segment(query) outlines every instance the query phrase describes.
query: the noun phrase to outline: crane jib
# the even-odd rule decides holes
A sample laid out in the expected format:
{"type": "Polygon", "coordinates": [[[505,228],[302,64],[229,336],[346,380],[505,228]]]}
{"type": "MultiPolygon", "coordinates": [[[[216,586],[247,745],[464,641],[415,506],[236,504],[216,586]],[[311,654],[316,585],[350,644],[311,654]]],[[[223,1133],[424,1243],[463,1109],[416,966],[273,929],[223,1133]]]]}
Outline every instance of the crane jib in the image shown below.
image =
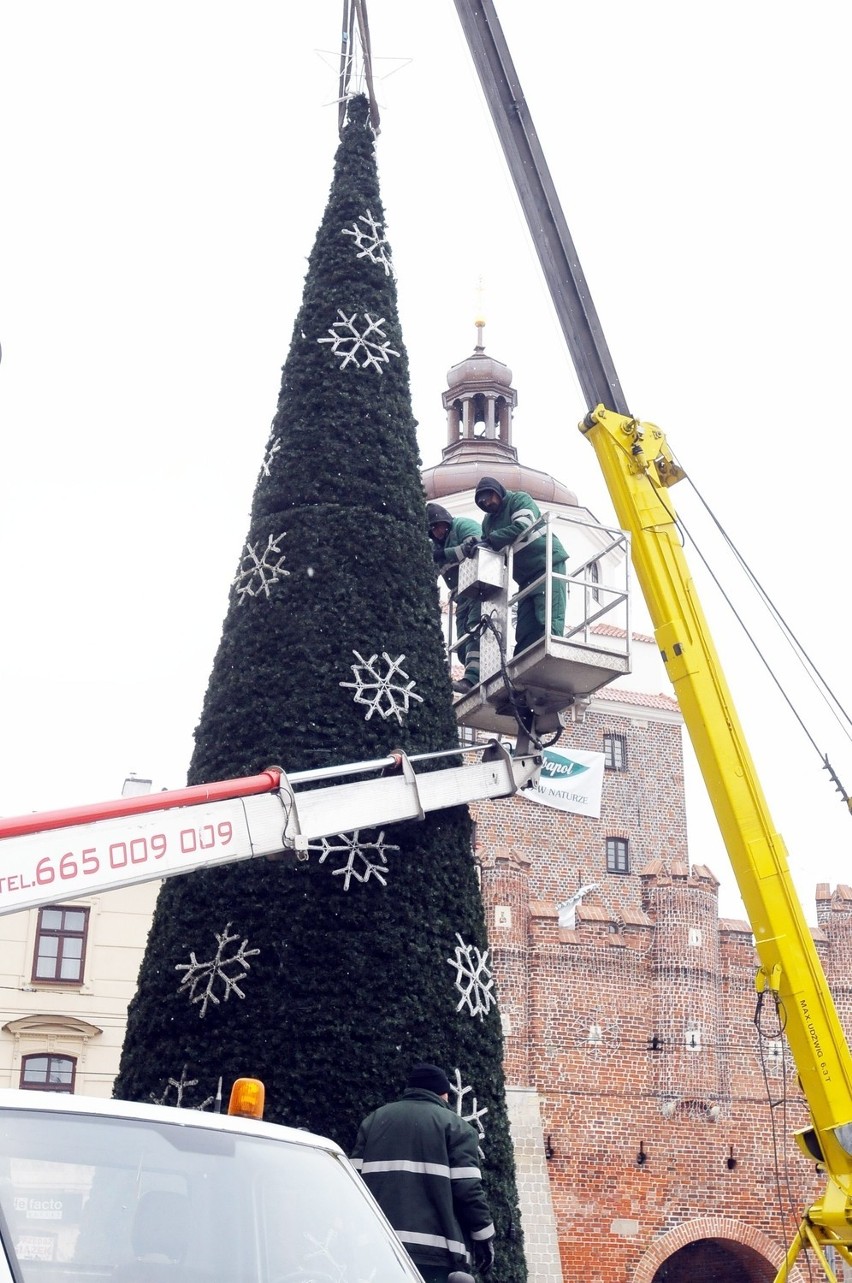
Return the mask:
{"type": "Polygon", "coordinates": [[[630,414],[588,286],[513,63],[492,0],[455,0],[456,7],[494,124],[588,408],[603,405],[624,415],[630,414]]]}

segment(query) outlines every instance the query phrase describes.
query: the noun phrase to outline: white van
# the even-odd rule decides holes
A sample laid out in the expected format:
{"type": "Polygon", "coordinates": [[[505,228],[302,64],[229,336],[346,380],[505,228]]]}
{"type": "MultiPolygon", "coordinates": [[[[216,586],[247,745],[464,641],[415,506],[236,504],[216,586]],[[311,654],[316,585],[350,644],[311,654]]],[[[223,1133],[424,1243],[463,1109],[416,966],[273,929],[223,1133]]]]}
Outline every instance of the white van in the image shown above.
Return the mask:
{"type": "Polygon", "coordinates": [[[60,1094],[0,1089],[0,1283],[422,1283],[419,1274],[361,1179],[337,1144],[308,1133],[242,1117],[60,1094]]]}

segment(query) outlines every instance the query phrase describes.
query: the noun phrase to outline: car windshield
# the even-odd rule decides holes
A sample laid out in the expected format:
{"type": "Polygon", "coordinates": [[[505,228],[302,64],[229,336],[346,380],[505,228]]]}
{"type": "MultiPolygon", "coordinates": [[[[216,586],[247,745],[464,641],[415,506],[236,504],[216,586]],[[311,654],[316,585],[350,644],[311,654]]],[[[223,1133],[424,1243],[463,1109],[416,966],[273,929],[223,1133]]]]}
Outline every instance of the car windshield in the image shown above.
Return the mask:
{"type": "Polygon", "coordinates": [[[416,1278],[401,1247],[373,1205],[358,1175],[338,1156],[320,1148],[237,1133],[176,1124],[80,1115],[9,1110],[0,1112],[0,1232],[15,1278],[26,1283],[94,1283],[98,1280],[134,1283],[413,1283],[416,1278]]]}

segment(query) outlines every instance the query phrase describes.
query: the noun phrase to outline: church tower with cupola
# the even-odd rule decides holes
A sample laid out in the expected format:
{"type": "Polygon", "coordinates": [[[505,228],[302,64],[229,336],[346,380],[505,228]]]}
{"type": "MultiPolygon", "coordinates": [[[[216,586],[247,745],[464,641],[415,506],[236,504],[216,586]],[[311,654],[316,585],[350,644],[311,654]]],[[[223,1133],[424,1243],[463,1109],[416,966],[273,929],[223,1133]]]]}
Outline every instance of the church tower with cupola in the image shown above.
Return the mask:
{"type": "Polygon", "coordinates": [[[517,450],[513,443],[513,418],[519,395],[512,385],[512,370],[501,361],[486,354],[484,342],[484,320],[478,319],[476,344],[471,355],[452,367],[447,374],[447,389],[441,395],[447,421],[447,440],[440,463],[423,471],[423,480],[428,500],[442,502],[449,499],[455,502],[469,492],[472,497],[478,478],[484,474],[494,477],[508,489],[525,491],[542,506],[577,507],[576,494],[549,475],[519,463],[517,450]]]}

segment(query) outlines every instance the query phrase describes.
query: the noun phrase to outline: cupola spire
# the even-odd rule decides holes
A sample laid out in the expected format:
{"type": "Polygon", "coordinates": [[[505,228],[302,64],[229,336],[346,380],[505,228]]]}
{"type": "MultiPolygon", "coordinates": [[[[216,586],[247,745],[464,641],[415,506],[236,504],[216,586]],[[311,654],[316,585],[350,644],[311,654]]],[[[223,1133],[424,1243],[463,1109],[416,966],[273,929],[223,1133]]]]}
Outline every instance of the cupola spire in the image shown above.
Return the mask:
{"type": "Polygon", "coordinates": [[[473,353],[463,361],[450,369],[447,376],[448,387],[441,397],[447,415],[448,437],[443,459],[455,461],[472,453],[482,460],[490,456],[496,460],[515,461],[518,455],[512,444],[512,414],[517,402],[517,391],[511,386],[512,370],[502,362],[486,355],[484,337],[485,319],[480,311],[475,320],[476,342],[473,353]]]}

